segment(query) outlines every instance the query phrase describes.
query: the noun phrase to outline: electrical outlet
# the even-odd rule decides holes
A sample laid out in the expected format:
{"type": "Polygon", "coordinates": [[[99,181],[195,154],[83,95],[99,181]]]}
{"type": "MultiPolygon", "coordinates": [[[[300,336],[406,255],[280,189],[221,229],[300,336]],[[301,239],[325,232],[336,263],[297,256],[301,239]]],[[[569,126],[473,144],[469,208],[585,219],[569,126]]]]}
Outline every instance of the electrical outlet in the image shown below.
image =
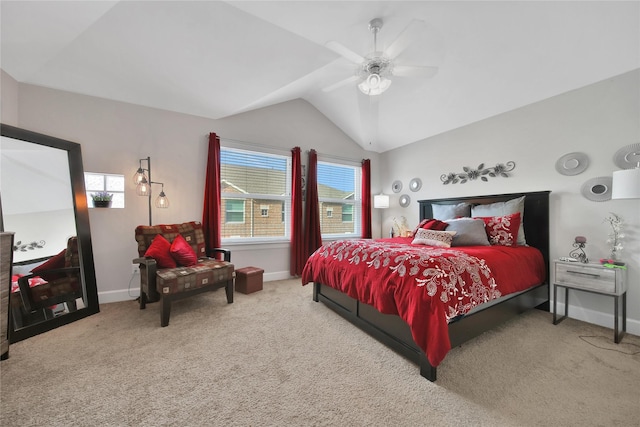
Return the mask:
{"type": "Polygon", "coordinates": [[[139,266],[138,264],[132,264],[132,274],[138,274],[140,273],[139,266]]]}

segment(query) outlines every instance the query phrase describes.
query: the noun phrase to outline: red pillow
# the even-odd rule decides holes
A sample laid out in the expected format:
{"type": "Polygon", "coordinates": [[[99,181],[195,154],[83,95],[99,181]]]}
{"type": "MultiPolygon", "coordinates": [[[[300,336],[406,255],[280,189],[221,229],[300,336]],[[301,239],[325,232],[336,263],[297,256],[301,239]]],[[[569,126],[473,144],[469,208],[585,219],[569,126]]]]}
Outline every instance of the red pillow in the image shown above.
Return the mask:
{"type": "Polygon", "coordinates": [[[178,234],[171,244],[170,251],[171,255],[177,263],[179,265],[188,267],[197,264],[197,257],[193,249],[187,242],[182,235],[178,234]]]}
{"type": "Polygon", "coordinates": [[[447,227],[448,223],[441,221],[437,219],[423,219],[412,233],[412,236],[415,236],[417,230],[421,228],[424,229],[428,229],[440,231],[444,231],[447,227]]]}
{"type": "Polygon", "coordinates": [[[144,255],[155,259],[157,263],[159,268],[173,268],[177,267],[176,261],[172,257],[170,252],[171,244],[162,235],[158,234],[153,240],[151,244],[147,250],[144,255]]]}
{"type": "Polygon", "coordinates": [[[64,273],[46,273],[47,270],[57,269],[65,267],[65,255],[66,249],[63,249],[61,252],[50,258],[45,262],[32,269],[31,273],[36,274],[46,281],[53,281],[62,277],[66,277],[64,273]],[[43,275],[39,273],[44,272],[43,275]]]}
{"type": "Polygon", "coordinates": [[[491,245],[513,246],[517,246],[517,242],[518,232],[521,220],[519,211],[515,213],[503,216],[489,217],[478,217],[485,222],[485,228],[489,241],[491,245]]]}

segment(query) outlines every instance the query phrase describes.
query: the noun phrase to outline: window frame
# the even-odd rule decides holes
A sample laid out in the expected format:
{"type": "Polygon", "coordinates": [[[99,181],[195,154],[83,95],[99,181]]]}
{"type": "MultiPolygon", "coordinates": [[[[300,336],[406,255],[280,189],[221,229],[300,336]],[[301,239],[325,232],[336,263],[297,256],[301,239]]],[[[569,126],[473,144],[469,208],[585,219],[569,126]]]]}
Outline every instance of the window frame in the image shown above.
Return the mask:
{"type": "Polygon", "coordinates": [[[84,175],[85,189],[88,208],[92,209],[94,208],[92,195],[98,192],[107,192],[115,195],[109,208],[122,209],[126,207],[125,198],[125,188],[126,190],[125,182],[125,178],[123,174],[106,173],[84,171],[84,175]],[[87,180],[88,176],[98,177],[102,177],[102,188],[98,190],[96,189],[89,189],[88,181],[87,180]],[[122,182],[122,190],[107,190],[107,182],[109,178],[116,178],[122,182]],[[121,205],[119,202],[121,199],[121,205]]]}
{"type": "MultiPolygon", "coordinates": [[[[353,170],[354,174],[354,184],[353,199],[322,197],[318,196],[318,202],[321,207],[325,203],[329,203],[342,206],[349,205],[353,207],[351,214],[353,220],[346,222],[342,220],[344,214],[340,211],[340,224],[353,224],[353,232],[343,233],[333,233],[329,232],[325,233],[322,230],[322,217],[321,220],[321,236],[323,240],[329,240],[358,238],[362,237],[362,229],[361,225],[362,217],[361,213],[362,209],[362,170],[361,165],[350,164],[329,159],[318,159],[318,169],[323,164],[333,167],[349,168],[353,170]]],[[[337,216],[334,207],[328,207],[323,210],[331,208],[333,212],[331,219],[335,219],[337,216]]],[[[317,181],[320,185],[320,177],[318,176],[317,181]]]]}
{"type": "MultiPolygon", "coordinates": [[[[238,152],[247,156],[256,155],[256,156],[277,158],[285,161],[286,167],[284,172],[285,176],[285,183],[284,194],[278,195],[258,193],[226,193],[221,191],[221,198],[224,203],[224,200],[239,199],[245,201],[245,214],[244,216],[245,224],[248,219],[246,215],[255,215],[257,219],[266,219],[272,217],[270,214],[265,217],[261,215],[261,205],[265,204],[264,201],[268,201],[269,205],[273,205],[278,201],[284,208],[282,215],[283,221],[279,222],[283,227],[283,235],[277,236],[241,237],[242,236],[226,237],[221,237],[221,243],[225,245],[236,244],[273,243],[290,241],[291,201],[291,177],[292,163],[291,156],[280,150],[265,148],[249,148],[221,140],[225,144],[221,146],[221,153],[227,151],[238,152]],[[259,203],[257,211],[251,201],[255,203],[259,203]],[[246,209],[247,202],[250,207],[248,213],[246,209]]],[[[222,182],[225,178],[221,170],[221,187],[222,182]]]]}

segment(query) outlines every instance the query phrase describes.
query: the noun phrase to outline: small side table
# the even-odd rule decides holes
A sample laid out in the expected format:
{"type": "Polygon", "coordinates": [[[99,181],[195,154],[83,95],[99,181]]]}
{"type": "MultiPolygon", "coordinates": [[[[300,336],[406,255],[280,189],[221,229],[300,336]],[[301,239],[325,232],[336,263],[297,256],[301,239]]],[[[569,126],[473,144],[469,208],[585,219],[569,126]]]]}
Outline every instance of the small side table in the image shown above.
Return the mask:
{"type": "Polygon", "coordinates": [[[568,316],[568,299],[569,289],[584,291],[614,297],[614,342],[619,344],[626,331],[626,303],[627,281],[627,270],[622,268],[609,268],[599,264],[591,263],[570,262],[555,260],[555,278],[553,289],[553,324],[557,325],[568,316]],[[565,312],[563,317],[557,318],[557,287],[564,287],[565,312]],[[620,303],[619,299],[622,299],[622,331],[619,330],[619,309],[620,303]]]}

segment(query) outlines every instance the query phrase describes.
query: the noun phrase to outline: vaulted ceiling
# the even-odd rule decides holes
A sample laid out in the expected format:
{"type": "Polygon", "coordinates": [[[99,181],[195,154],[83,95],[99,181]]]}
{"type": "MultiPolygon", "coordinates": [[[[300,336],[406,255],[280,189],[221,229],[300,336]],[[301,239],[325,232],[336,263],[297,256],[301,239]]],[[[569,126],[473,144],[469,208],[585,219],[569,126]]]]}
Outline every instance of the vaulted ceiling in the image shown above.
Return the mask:
{"type": "Polygon", "coordinates": [[[383,152],[638,68],[640,64],[640,3],[636,1],[388,1],[384,2],[350,1],[4,1],[0,2],[1,26],[0,67],[18,81],[67,91],[217,119],[298,98],[307,100],[366,150],[383,152]],[[376,98],[360,94],[355,82],[327,92],[322,89],[353,75],[357,66],[326,46],[331,40],[364,57],[373,50],[373,37],[367,26],[372,18],[382,18],[384,24],[378,35],[378,50],[386,49],[412,20],[423,21],[407,40],[412,43],[394,60],[397,65],[425,65],[439,67],[434,77],[393,77],[391,87],[376,98]]]}

